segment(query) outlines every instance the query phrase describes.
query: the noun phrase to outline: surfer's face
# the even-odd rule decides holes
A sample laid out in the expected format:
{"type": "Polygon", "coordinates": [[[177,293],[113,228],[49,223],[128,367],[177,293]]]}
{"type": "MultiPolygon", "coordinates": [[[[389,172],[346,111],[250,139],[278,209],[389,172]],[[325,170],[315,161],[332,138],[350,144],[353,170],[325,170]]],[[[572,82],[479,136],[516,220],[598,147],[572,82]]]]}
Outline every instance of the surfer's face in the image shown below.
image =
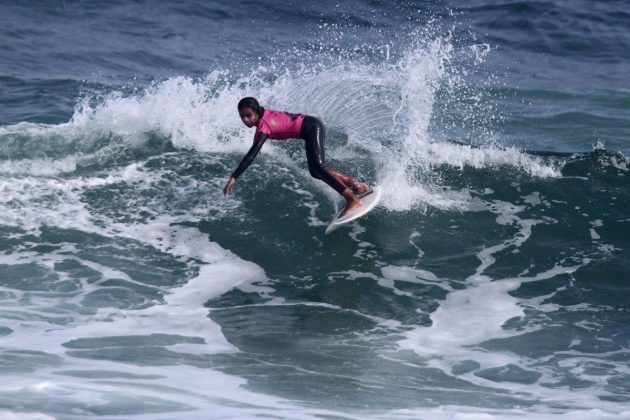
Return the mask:
{"type": "Polygon", "coordinates": [[[242,121],[246,126],[250,128],[256,125],[258,122],[259,117],[258,114],[254,112],[252,108],[246,107],[243,108],[238,111],[242,121]]]}

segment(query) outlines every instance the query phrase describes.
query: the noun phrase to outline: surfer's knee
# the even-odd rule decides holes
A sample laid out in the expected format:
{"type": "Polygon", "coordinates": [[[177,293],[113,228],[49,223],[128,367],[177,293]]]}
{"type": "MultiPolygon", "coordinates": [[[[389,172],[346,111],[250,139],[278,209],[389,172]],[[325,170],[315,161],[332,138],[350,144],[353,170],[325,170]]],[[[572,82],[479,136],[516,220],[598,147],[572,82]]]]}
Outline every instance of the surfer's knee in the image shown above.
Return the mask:
{"type": "Polygon", "coordinates": [[[309,167],[309,172],[311,176],[317,179],[323,179],[326,172],[326,170],[320,162],[309,162],[308,169],[309,167]]]}
{"type": "Polygon", "coordinates": [[[323,179],[322,172],[323,172],[323,168],[319,168],[315,166],[309,166],[309,172],[312,177],[318,179],[323,179]]]}

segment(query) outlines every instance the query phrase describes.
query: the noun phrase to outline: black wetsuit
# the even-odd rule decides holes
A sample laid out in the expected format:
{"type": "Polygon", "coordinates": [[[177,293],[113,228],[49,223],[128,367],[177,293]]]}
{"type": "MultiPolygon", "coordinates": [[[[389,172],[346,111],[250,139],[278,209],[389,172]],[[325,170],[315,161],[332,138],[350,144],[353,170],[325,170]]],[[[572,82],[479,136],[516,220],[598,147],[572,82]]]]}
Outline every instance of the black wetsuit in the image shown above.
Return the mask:
{"type": "MultiPolygon", "coordinates": [[[[341,195],[348,187],[332,175],[324,166],[325,152],[324,150],[326,129],[322,121],[318,118],[306,115],[302,123],[300,135],[305,142],[305,147],[309,171],[312,176],[325,182],[341,195]]],[[[231,176],[237,178],[243,173],[252,162],[268,138],[266,134],[259,132],[254,139],[254,143],[237,168],[231,176]]]]}

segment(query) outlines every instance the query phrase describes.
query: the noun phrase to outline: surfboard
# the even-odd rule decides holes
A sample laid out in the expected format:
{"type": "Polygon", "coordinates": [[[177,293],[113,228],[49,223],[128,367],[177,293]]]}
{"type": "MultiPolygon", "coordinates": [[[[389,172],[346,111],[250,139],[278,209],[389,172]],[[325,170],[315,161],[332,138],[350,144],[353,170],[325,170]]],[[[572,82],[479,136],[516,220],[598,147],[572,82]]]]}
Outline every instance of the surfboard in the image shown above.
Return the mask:
{"type": "Polygon", "coordinates": [[[341,218],[339,217],[340,211],[333,219],[326,229],[324,234],[329,234],[340,227],[357,219],[369,213],[380,201],[382,191],[380,187],[374,186],[368,191],[360,196],[361,200],[363,201],[363,205],[341,218]]]}

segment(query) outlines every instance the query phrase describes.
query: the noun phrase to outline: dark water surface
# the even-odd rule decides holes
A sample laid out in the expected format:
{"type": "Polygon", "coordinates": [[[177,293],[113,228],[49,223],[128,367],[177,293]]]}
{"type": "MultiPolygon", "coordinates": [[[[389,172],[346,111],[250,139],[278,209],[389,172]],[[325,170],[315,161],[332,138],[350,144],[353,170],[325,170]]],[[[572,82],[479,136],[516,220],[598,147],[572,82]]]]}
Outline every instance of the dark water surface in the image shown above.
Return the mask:
{"type": "Polygon", "coordinates": [[[190,0],[176,3],[155,1],[0,1],[0,415],[11,418],[428,418],[534,418],[607,419],[630,418],[630,250],[629,115],[630,15],[624,1],[485,2],[308,2],[250,1],[224,2],[190,0]],[[271,142],[237,183],[233,197],[224,200],[221,188],[251,143],[252,132],[241,125],[234,106],[242,96],[257,96],[265,106],[317,115],[328,124],[327,164],[384,187],[383,205],[355,224],[325,237],[324,228],[340,204],[334,192],[309,176],[301,141],[271,142]]]}

